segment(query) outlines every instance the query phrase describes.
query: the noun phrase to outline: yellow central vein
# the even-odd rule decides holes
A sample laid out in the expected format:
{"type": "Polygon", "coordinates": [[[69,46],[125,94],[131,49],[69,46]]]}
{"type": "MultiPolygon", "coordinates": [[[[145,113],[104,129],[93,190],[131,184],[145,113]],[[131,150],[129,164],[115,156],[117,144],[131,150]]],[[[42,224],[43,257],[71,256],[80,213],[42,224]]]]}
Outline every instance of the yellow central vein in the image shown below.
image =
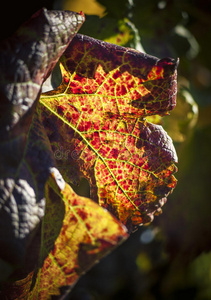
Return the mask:
{"type": "Polygon", "coordinates": [[[91,144],[87,140],[81,132],[70,123],[68,122],[56,112],[52,109],[40,98],[40,103],[46,107],[51,113],[55,115],[67,125],[73,129],[85,142],[92,150],[96,155],[103,163],[116,183],[117,185],[123,193],[128,200],[135,208],[135,209],[139,211],[139,209],[135,204],[130,198],[122,187],[118,182],[115,176],[109,167],[106,161],[105,160],[91,144]]]}
{"type": "Polygon", "coordinates": [[[69,206],[69,207],[71,211],[75,216],[77,219],[79,223],[80,224],[84,227],[87,233],[91,239],[92,243],[94,243],[96,239],[91,233],[88,229],[85,223],[77,212],[76,209],[77,208],[79,208],[78,205],[75,209],[75,207],[69,206]]]}

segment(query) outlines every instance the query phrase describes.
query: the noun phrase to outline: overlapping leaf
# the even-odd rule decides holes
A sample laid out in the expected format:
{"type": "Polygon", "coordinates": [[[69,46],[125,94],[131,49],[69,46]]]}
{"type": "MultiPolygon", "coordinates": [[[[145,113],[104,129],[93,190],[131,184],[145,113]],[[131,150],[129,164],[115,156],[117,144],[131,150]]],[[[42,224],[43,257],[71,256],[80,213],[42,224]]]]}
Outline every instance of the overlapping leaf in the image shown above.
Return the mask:
{"type": "Polygon", "coordinates": [[[49,142],[38,115],[34,114],[39,98],[43,82],[48,76],[70,41],[85,20],[81,14],[71,12],[51,11],[42,8],[31,19],[21,26],[15,34],[1,43],[0,48],[0,133],[1,137],[0,144],[0,266],[0,281],[6,279],[15,269],[20,268],[22,273],[29,269],[33,269],[39,252],[39,243],[35,243],[34,247],[30,247],[36,231],[40,229],[40,223],[45,211],[45,185],[50,173],[49,169],[54,163],[49,142]]]}
{"type": "MultiPolygon", "coordinates": [[[[71,39],[84,20],[83,15],[71,12],[48,11],[44,9],[36,14],[25,24],[19,30],[13,37],[2,45],[1,66],[1,117],[0,121],[2,138],[0,145],[1,156],[0,173],[0,277],[1,285],[0,298],[13,299],[50,299],[52,295],[64,294],[63,288],[69,289],[83,273],[101,258],[109,252],[127,237],[126,229],[110,214],[90,199],[77,196],[68,185],[65,186],[63,179],[59,177],[54,185],[54,190],[48,183],[48,178],[55,164],[51,147],[39,115],[35,110],[43,82],[52,70],[57,61],[71,39]],[[9,278],[9,283],[3,282],[9,278]],[[18,280],[11,283],[14,279],[18,280]]],[[[56,168],[52,174],[55,180],[56,168]]]]}
{"type": "Polygon", "coordinates": [[[176,180],[173,175],[176,170],[174,162],[178,160],[171,140],[161,126],[150,124],[143,117],[156,114],[164,114],[173,109],[176,103],[176,72],[177,62],[171,59],[160,60],[154,57],[129,49],[102,42],[85,36],[77,35],[65,52],[61,64],[62,75],[63,79],[61,84],[55,91],[49,92],[42,96],[41,101],[42,118],[54,151],[59,151],[63,155],[56,161],[64,177],[77,184],[81,177],[86,177],[90,181],[92,198],[115,215],[118,219],[130,229],[137,225],[151,221],[155,212],[159,212],[160,208],[166,200],[166,197],[176,185],[176,180]]]}
{"type": "Polygon", "coordinates": [[[39,272],[33,293],[33,297],[37,299],[35,296],[40,295],[38,299],[47,299],[49,295],[59,295],[59,289],[63,286],[69,287],[74,284],[81,275],[95,263],[99,261],[102,257],[112,250],[127,237],[126,229],[119,223],[105,210],[88,198],[80,197],[66,184],[64,189],[60,193],[60,198],[64,201],[65,209],[65,213],[61,230],[55,243],[54,244],[55,231],[55,216],[58,211],[58,204],[50,200],[51,196],[51,190],[48,191],[50,204],[44,220],[44,238],[42,248],[42,253],[46,258],[39,272]]]}
{"type": "Polygon", "coordinates": [[[42,242],[39,260],[40,262],[37,271],[31,273],[23,280],[18,281],[4,291],[8,298],[15,299],[22,297],[22,299],[38,299],[42,300],[51,299],[51,296],[59,296],[65,292],[68,292],[72,285],[75,284],[79,277],[105,255],[116,247],[121,242],[128,237],[126,230],[112,215],[90,199],[78,196],[64,181],[58,171],[54,168],[46,190],[47,207],[42,226],[42,242]]]}
{"type": "Polygon", "coordinates": [[[47,299],[52,295],[59,295],[64,287],[69,288],[83,272],[127,237],[125,227],[100,206],[105,207],[131,230],[139,224],[148,222],[165,201],[168,194],[177,183],[174,177],[176,156],[171,140],[161,127],[147,122],[144,117],[149,115],[164,114],[174,108],[176,89],[176,62],[170,59],[159,60],[141,53],[78,35],[66,51],[61,64],[63,81],[57,90],[46,94],[42,98],[38,112],[34,113],[40,94],[42,83],[49,75],[58,59],[84,20],[83,15],[69,12],[49,12],[44,9],[39,12],[27,23],[23,25],[15,36],[1,46],[1,108],[0,179],[1,205],[0,216],[1,280],[5,279],[16,269],[19,280],[12,285],[4,285],[6,298],[47,299]],[[64,185],[63,179],[53,184],[48,180],[50,172],[55,165],[54,157],[57,161],[57,166],[67,180],[78,183],[81,177],[85,177],[90,181],[92,198],[101,206],[89,199],[76,195],[68,185],[64,185]]]}

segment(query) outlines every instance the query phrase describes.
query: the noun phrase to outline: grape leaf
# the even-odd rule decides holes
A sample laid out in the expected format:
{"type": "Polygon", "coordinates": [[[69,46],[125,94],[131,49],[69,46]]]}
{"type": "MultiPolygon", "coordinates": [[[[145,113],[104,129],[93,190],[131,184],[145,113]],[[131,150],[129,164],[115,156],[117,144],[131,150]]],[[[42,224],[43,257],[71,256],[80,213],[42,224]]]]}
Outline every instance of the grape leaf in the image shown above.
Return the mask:
{"type": "Polygon", "coordinates": [[[9,298],[27,297],[27,299],[49,299],[52,295],[56,296],[63,295],[68,292],[82,274],[90,268],[93,264],[97,262],[105,255],[126,239],[128,236],[126,228],[113,217],[112,215],[90,199],[78,196],[69,185],[65,183],[61,176],[56,168],[51,168],[51,176],[46,187],[46,212],[42,224],[42,245],[39,259],[40,261],[38,271],[29,273],[27,277],[23,280],[16,281],[12,286],[5,287],[4,292],[9,298]],[[57,198],[55,195],[55,190],[57,193],[57,198]]]}
{"type": "MultiPolygon", "coordinates": [[[[42,248],[42,252],[44,256],[48,254],[38,275],[33,294],[42,295],[42,299],[47,299],[46,295],[59,293],[58,287],[67,286],[72,286],[80,276],[105,255],[113,249],[128,236],[126,229],[105,210],[90,199],[79,196],[66,184],[64,189],[60,193],[60,198],[64,201],[65,207],[65,214],[62,227],[58,237],[54,245],[55,215],[58,210],[58,205],[52,202],[48,207],[49,209],[45,215],[44,224],[44,238],[42,248]],[[50,253],[48,251],[53,248],[50,253]],[[47,223],[45,225],[45,218],[47,223]]],[[[50,188],[48,192],[50,194],[50,188]]]]}
{"type": "Polygon", "coordinates": [[[144,117],[157,114],[165,115],[176,106],[176,71],[178,62],[168,58],[162,60],[134,50],[114,45],[81,35],[76,35],[66,50],[61,60],[62,83],[56,90],[45,93],[41,98],[40,110],[42,114],[43,123],[55,154],[60,152],[60,157],[56,156],[58,168],[66,179],[77,184],[82,176],[89,180],[91,188],[91,198],[107,209],[132,231],[137,225],[151,221],[155,213],[160,211],[160,207],[165,203],[167,195],[172,191],[176,184],[176,180],[173,175],[176,171],[177,156],[171,140],[161,126],[149,123],[144,117]]]}
{"type": "Polygon", "coordinates": [[[41,220],[45,211],[45,184],[50,174],[49,169],[55,164],[47,136],[38,116],[35,111],[40,95],[43,82],[49,75],[70,41],[84,21],[83,15],[71,12],[51,11],[41,8],[31,19],[21,26],[15,34],[0,44],[0,133],[1,137],[0,146],[0,260],[0,281],[6,280],[17,268],[24,269],[23,265],[32,270],[39,251],[39,242],[32,243],[35,236],[36,231],[40,229],[41,220]],[[35,247],[30,248],[31,243],[35,247]]]}
{"type": "Polygon", "coordinates": [[[25,23],[13,37],[1,45],[2,52],[1,61],[2,72],[1,91],[1,127],[2,139],[0,145],[1,154],[0,203],[0,278],[1,284],[0,299],[49,299],[53,295],[64,294],[64,289],[68,290],[84,272],[121,242],[128,236],[125,227],[114,218],[111,214],[89,199],[77,196],[61,177],[56,178],[55,162],[50,144],[36,108],[43,82],[51,72],[59,57],[65,49],[73,36],[84,21],[83,15],[71,12],[48,11],[44,8],[25,23]]]}
{"type": "Polygon", "coordinates": [[[51,72],[58,59],[84,20],[83,15],[69,12],[49,12],[45,8],[36,14],[10,39],[2,44],[0,93],[1,99],[1,139],[0,217],[1,268],[0,279],[5,280],[15,269],[18,280],[12,284],[4,284],[0,296],[8,298],[47,299],[53,295],[58,296],[74,284],[80,275],[127,237],[126,229],[122,223],[132,230],[138,225],[149,221],[154,213],[158,211],[177,182],[173,175],[176,170],[174,163],[177,159],[171,140],[160,126],[154,125],[144,120],[147,115],[164,114],[174,108],[176,93],[176,62],[171,59],[160,60],[133,50],[120,47],[79,35],[73,41],[66,51],[61,61],[63,82],[56,90],[45,94],[40,101],[39,109],[35,112],[43,82],[51,72]],[[90,181],[92,198],[101,206],[87,198],[76,195],[71,188],[55,175],[55,166],[60,169],[65,179],[77,184],[83,176],[90,181]],[[121,222],[111,215],[108,210],[116,216],[121,222]]]}

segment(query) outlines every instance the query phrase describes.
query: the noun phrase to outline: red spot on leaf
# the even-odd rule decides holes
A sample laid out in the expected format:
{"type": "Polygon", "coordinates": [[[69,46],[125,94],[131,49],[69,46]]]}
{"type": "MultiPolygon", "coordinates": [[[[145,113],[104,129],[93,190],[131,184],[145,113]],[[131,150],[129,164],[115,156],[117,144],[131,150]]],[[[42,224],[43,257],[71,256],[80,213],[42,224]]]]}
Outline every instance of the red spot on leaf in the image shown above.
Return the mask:
{"type": "Polygon", "coordinates": [[[118,149],[114,149],[114,147],[110,152],[108,158],[117,159],[119,154],[119,150],[118,149]]]}
{"type": "MultiPolygon", "coordinates": [[[[77,35],[67,49],[64,56],[64,77],[69,76],[69,88],[66,90],[64,79],[61,87],[55,90],[55,94],[65,90],[66,97],[69,103],[79,110],[69,109],[65,106],[60,108],[60,113],[63,113],[71,124],[71,129],[75,132],[71,139],[65,139],[65,149],[72,143],[80,149],[80,158],[75,163],[74,168],[78,168],[76,173],[89,179],[94,199],[109,210],[130,229],[135,225],[150,220],[157,209],[157,205],[161,199],[165,198],[170,191],[177,184],[173,175],[175,171],[174,164],[174,151],[166,151],[166,147],[173,149],[171,142],[167,141],[166,134],[161,127],[149,123],[143,118],[149,115],[168,113],[175,106],[176,92],[176,62],[168,59],[160,60],[154,57],[121,47],[98,41],[88,37],[77,35]],[[143,206],[142,203],[147,203],[152,206],[143,206]]],[[[65,131],[63,136],[70,136],[65,131]]]]}
{"type": "Polygon", "coordinates": [[[84,221],[86,220],[88,215],[85,211],[80,209],[81,210],[77,210],[79,211],[77,212],[80,218],[84,221]]]}
{"type": "Polygon", "coordinates": [[[116,70],[113,74],[112,78],[113,76],[113,79],[117,80],[115,79],[119,78],[122,74],[118,71],[120,70],[116,70]]]}
{"type": "Polygon", "coordinates": [[[57,111],[59,115],[63,115],[67,108],[65,106],[61,105],[57,106],[57,111]]]}
{"type": "Polygon", "coordinates": [[[63,77],[64,82],[67,84],[69,83],[69,77],[65,77],[67,76],[63,77]]]}

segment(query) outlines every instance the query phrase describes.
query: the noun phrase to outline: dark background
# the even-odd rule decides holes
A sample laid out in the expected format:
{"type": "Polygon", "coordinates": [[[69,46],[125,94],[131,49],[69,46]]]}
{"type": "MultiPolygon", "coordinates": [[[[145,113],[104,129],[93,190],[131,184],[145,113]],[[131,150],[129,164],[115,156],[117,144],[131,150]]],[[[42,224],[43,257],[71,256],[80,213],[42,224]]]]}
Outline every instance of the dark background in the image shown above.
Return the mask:
{"type": "Polygon", "coordinates": [[[1,7],[1,39],[9,36],[25,21],[35,12],[42,7],[50,9],[67,9],[81,11],[87,14],[87,19],[80,32],[98,38],[110,41],[126,35],[129,29],[122,25],[130,22],[130,37],[121,40],[121,44],[138,48],[142,46],[147,53],[163,58],[167,56],[180,58],[178,79],[179,89],[177,106],[170,116],[158,120],[164,127],[172,138],[176,147],[179,159],[177,177],[178,185],[163,208],[163,214],[155,218],[151,225],[139,228],[129,239],[82,277],[73,289],[70,299],[100,300],[117,299],[153,300],[162,299],[167,300],[186,299],[207,300],[211,299],[211,199],[210,195],[211,181],[210,171],[211,165],[211,61],[210,57],[211,35],[211,2],[204,0],[147,1],[143,0],[126,1],[122,0],[113,1],[99,0],[100,7],[90,0],[84,0],[54,1],[48,0],[36,2],[17,1],[13,3],[4,1],[1,7]]]}

